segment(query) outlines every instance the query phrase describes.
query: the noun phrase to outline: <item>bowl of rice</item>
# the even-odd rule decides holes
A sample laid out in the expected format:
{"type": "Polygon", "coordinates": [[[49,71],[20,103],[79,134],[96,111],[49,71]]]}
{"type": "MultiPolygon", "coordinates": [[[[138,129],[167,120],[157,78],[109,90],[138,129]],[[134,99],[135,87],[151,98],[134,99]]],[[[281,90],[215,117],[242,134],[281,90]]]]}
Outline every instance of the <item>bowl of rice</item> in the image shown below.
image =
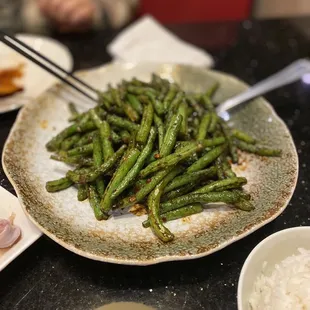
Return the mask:
{"type": "Polygon", "coordinates": [[[294,228],[286,229],[273,234],[262,241],[254,248],[247,258],[244,264],[239,278],[237,299],[238,297],[238,310],[310,310],[310,227],[296,227],[294,228]]]}

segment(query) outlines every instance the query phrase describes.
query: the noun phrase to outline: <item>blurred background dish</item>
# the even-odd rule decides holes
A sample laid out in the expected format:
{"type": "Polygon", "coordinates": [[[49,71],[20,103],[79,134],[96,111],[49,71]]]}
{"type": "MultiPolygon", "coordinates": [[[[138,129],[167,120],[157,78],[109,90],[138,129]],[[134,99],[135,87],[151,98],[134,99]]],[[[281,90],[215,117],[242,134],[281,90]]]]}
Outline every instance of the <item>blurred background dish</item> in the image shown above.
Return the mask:
{"type": "MultiPolygon", "coordinates": [[[[17,109],[31,100],[35,98],[47,89],[57,81],[56,78],[16,52],[2,43],[0,43],[0,57],[1,61],[0,66],[0,82],[3,87],[0,87],[0,113],[3,113],[17,109]]],[[[73,60],[70,52],[64,45],[52,39],[46,37],[26,34],[18,34],[17,38],[52,60],[67,71],[71,71],[73,67],[73,60]]]]}

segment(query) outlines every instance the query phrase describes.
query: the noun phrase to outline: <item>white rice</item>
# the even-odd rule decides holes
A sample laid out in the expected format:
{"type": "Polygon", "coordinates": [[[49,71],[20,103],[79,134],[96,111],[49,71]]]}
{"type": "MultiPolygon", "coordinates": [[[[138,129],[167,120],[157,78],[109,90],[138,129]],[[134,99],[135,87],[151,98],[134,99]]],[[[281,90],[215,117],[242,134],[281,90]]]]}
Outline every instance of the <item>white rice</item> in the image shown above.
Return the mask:
{"type": "Polygon", "coordinates": [[[288,257],[282,261],[279,265],[276,265],[271,275],[272,276],[266,276],[262,273],[256,280],[254,286],[254,290],[251,295],[249,301],[250,305],[250,309],[255,310],[310,310],[310,250],[298,249],[299,254],[288,257]]]}

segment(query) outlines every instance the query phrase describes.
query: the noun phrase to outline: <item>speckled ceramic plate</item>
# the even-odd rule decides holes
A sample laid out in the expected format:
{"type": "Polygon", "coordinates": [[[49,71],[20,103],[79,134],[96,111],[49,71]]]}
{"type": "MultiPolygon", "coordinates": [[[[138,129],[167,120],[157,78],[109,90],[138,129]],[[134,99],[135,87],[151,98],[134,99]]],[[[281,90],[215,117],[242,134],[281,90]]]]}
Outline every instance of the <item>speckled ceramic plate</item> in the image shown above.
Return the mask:
{"type": "MultiPolygon", "coordinates": [[[[252,102],[235,114],[232,119],[235,127],[246,131],[262,141],[267,146],[283,149],[283,156],[279,158],[263,158],[242,154],[243,164],[235,169],[238,175],[248,177],[247,190],[253,195],[255,210],[248,213],[235,210],[225,206],[211,206],[202,213],[185,219],[170,222],[166,225],[174,232],[176,238],[172,243],[164,244],[158,241],[149,230],[145,230],[140,223],[147,217],[130,214],[115,216],[107,221],[99,222],[95,220],[93,213],[87,202],[79,203],[76,198],[76,191],[73,187],[60,193],[50,194],[45,191],[45,182],[63,176],[68,167],[62,164],[49,159],[50,154],[45,150],[45,143],[59,131],[68,125],[69,112],[65,101],[71,96],[64,86],[58,85],[44,93],[38,100],[24,107],[20,113],[6,143],[3,155],[3,166],[18,195],[23,207],[30,218],[44,233],[69,250],[86,257],[97,260],[122,264],[147,265],[166,261],[192,259],[210,254],[244,237],[277,217],[286,207],[294,191],[298,173],[298,159],[292,138],[286,126],[275,113],[270,104],[261,98],[252,102]]],[[[186,66],[149,64],[131,65],[112,64],[96,69],[79,73],[86,81],[98,88],[105,88],[107,83],[113,83],[136,76],[141,79],[149,79],[152,71],[178,83],[187,91],[203,91],[216,80],[222,84],[216,96],[215,101],[221,101],[244,90],[247,86],[237,79],[226,74],[186,66]]],[[[90,106],[85,102],[76,100],[85,110],[90,106]]]]}

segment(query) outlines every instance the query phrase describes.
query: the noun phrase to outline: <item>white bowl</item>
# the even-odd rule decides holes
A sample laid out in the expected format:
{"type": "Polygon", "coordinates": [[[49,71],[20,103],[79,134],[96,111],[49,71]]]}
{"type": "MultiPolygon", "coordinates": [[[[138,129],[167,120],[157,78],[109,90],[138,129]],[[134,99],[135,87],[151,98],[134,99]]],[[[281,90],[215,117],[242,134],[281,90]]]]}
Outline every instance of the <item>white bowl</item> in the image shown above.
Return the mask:
{"type": "Polygon", "coordinates": [[[264,274],[268,276],[271,275],[275,265],[278,264],[287,257],[298,253],[299,248],[310,250],[310,226],[306,227],[298,227],[286,229],[273,234],[262,241],[254,248],[247,258],[242,268],[241,273],[239,278],[237,298],[238,298],[238,310],[250,310],[249,302],[249,298],[253,290],[254,284],[257,278],[261,273],[263,269],[263,265],[266,261],[267,264],[264,268],[264,274]]]}

